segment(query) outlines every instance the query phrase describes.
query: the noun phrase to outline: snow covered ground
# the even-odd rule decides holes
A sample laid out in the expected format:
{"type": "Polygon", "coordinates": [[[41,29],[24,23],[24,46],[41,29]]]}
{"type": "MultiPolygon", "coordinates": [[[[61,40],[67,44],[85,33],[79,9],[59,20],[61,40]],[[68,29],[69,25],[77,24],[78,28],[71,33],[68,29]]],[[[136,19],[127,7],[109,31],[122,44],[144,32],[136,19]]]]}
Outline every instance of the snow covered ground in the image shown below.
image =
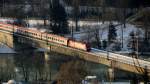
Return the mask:
{"type": "MultiPolygon", "coordinates": [[[[101,22],[97,23],[99,22],[95,23],[91,23],[93,25],[88,25],[87,27],[87,24],[90,24],[89,22],[84,24],[82,23],[83,24],[79,27],[81,27],[80,32],[74,32],[74,38],[80,40],[86,39],[88,35],[88,31],[91,33],[95,27],[95,29],[99,29],[99,34],[100,40],[107,40],[108,34],[109,23],[108,22],[104,24],[100,23],[101,22]]],[[[123,25],[116,26],[117,32],[117,39],[120,43],[122,40],[122,34],[123,36],[123,49],[121,50],[127,51],[128,49],[127,44],[128,46],[129,41],[129,37],[131,36],[129,36],[131,32],[137,32],[139,33],[139,37],[143,37],[144,35],[144,31],[140,28],[138,28],[134,25],[130,24],[126,24],[126,28],[123,27],[123,25]],[[123,34],[121,33],[123,32],[123,34]],[[123,31],[122,30],[123,28],[123,31]]],[[[119,23],[115,22],[113,24],[115,25],[119,23]]],[[[91,37],[90,39],[92,39],[91,37]]]]}
{"type": "Polygon", "coordinates": [[[0,44],[0,54],[11,54],[16,53],[14,50],[5,45],[1,43],[0,44]]]}
{"type": "Polygon", "coordinates": [[[15,20],[12,18],[0,18],[0,22],[13,22],[15,20]]]}

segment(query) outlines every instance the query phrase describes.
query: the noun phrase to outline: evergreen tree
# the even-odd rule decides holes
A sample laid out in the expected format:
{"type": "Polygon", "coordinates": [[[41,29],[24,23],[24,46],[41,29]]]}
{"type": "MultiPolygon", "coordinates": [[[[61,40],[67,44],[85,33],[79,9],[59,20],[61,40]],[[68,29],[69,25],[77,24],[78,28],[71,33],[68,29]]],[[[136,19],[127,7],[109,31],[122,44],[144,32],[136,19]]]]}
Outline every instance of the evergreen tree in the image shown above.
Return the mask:
{"type": "Polygon", "coordinates": [[[68,29],[67,16],[66,12],[64,8],[59,2],[59,0],[53,0],[49,3],[51,3],[50,8],[50,28],[52,29],[53,33],[58,34],[67,34],[69,32],[68,29]]]}
{"type": "Polygon", "coordinates": [[[115,26],[112,24],[110,24],[108,34],[108,40],[109,44],[113,43],[116,39],[117,35],[115,26]]]}
{"type": "Polygon", "coordinates": [[[102,41],[103,49],[106,49],[107,45],[107,41],[105,40],[102,41]]]}
{"type": "Polygon", "coordinates": [[[135,42],[136,44],[135,33],[132,31],[130,34],[129,42],[127,46],[129,46],[127,47],[131,50],[130,54],[132,55],[135,55],[136,47],[136,46],[135,42]]]}

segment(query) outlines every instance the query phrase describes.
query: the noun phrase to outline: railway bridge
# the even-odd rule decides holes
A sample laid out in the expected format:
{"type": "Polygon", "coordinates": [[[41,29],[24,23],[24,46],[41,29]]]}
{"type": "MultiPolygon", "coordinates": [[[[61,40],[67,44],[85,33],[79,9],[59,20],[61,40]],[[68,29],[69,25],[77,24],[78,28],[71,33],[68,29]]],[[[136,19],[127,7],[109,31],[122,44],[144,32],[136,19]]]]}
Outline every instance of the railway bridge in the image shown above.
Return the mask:
{"type": "Polygon", "coordinates": [[[107,51],[102,51],[97,49],[91,48],[93,49],[89,52],[84,51],[72,48],[65,46],[52,43],[49,43],[40,39],[33,38],[21,35],[14,34],[13,32],[3,31],[5,30],[0,30],[0,42],[2,42],[9,46],[9,47],[14,48],[15,46],[15,42],[23,43],[28,44],[36,48],[44,48],[46,51],[47,52],[51,51],[62,54],[69,56],[77,56],[82,59],[96,63],[98,63],[106,65],[110,67],[112,67],[116,69],[124,70],[130,72],[137,73],[135,74],[140,74],[142,75],[147,74],[148,77],[150,77],[150,62],[139,59],[129,57],[122,55],[111,53],[105,52],[107,51]]]}

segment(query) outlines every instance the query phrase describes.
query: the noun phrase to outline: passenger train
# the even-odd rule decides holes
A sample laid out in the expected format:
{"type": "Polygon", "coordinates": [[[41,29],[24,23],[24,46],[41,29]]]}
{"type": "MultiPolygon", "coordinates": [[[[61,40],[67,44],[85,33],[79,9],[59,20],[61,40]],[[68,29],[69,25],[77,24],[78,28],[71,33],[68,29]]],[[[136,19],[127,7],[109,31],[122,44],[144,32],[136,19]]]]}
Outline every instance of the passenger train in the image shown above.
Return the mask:
{"type": "Polygon", "coordinates": [[[41,32],[37,30],[32,30],[28,28],[18,26],[4,23],[0,23],[0,30],[2,30],[10,32],[14,32],[16,34],[23,35],[25,36],[34,38],[39,39],[50,42],[55,43],[60,45],[64,45],[65,46],[74,48],[86,51],[90,51],[91,49],[90,45],[88,43],[80,42],[64,37],[58,35],[50,34],[43,32],[41,32]]]}

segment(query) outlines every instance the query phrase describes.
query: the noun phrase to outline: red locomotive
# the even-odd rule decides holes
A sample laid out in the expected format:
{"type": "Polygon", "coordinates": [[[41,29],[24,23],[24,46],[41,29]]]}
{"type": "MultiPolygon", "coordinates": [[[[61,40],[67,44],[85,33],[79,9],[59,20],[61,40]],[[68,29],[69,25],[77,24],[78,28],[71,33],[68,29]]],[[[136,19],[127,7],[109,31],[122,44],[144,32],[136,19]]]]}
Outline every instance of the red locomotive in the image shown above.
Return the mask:
{"type": "Polygon", "coordinates": [[[50,42],[56,43],[62,45],[63,45],[74,48],[86,51],[90,51],[90,49],[91,49],[89,44],[87,43],[80,42],[73,40],[71,40],[71,39],[56,35],[52,34],[44,33],[37,30],[33,30],[26,28],[13,25],[10,24],[0,23],[0,30],[4,30],[10,32],[14,32],[14,33],[30,37],[39,39],[44,40],[50,42]]]}

